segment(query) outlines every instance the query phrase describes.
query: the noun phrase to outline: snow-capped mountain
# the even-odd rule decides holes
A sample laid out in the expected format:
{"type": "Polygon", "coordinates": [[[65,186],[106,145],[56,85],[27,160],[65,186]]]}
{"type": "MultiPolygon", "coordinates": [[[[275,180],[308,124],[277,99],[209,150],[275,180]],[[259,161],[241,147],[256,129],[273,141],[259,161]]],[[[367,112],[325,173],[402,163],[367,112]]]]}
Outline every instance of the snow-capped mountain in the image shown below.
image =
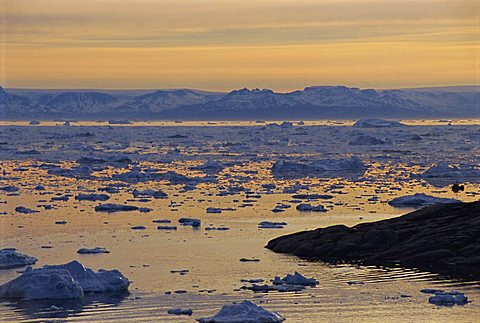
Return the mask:
{"type": "Polygon", "coordinates": [[[381,90],[352,88],[343,86],[315,86],[292,92],[278,93],[268,89],[240,89],[225,93],[211,92],[186,89],[153,91],[148,93],[136,91],[112,91],[6,90],[0,87],[0,119],[59,118],[72,118],[95,119],[110,117],[149,119],[202,119],[206,120],[223,119],[300,119],[382,117],[401,118],[480,117],[480,92],[478,87],[431,88],[427,89],[381,90]]]}

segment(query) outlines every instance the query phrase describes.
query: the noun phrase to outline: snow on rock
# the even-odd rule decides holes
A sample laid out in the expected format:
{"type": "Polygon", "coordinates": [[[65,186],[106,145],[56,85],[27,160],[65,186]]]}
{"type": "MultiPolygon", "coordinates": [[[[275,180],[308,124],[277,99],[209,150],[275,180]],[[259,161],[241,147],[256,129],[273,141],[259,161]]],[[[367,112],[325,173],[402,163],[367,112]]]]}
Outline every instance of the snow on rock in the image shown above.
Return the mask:
{"type": "Polygon", "coordinates": [[[354,123],[353,127],[368,128],[375,128],[392,127],[407,126],[397,121],[380,119],[361,119],[354,123]]]}
{"type": "Polygon", "coordinates": [[[110,213],[114,212],[127,211],[135,211],[140,209],[136,206],[129,205],[115,204],[102,204],[95,207],[95,211],[100,212],[105,212],[110,213]]]}
{"type": "Polygon", "coordinates": [[[247,323],[267,323],[282,322],[286,319],[278,313],[265,310],[264,308],[253,303],[245,299],[241,304],[230,304],[224,305],[218,313],[210,317],[197,319],[198,322],[203,323],[238,323],[242,322],[247,323]]]}
{"type": "Polygon", "coordinates": [[[462,202],[456,199],[435,197],[433,196],[427,195],[423,193],[417,193],[412,195],[397,197],[388,202],[389,205],[397,207],[419,207],[432,205],[436,204],[457,203],[462,202]]]}
{"type": "Polygon", "coordinates": [[[37,259],[33,257],[17,252],[15,248],[5,248],[0,250],[0,269],[4,269],[20,267],[28,265],[32,265],[36,263],[37,259]]]}
{"type": "Polygon", "coordinates": [[[77,253],[82,254],[92,254],[107,253],[111,253],[105,248],[100,247],[96,247],[94,248],[82,248],[78,250],[77,249],[77,253]]]}

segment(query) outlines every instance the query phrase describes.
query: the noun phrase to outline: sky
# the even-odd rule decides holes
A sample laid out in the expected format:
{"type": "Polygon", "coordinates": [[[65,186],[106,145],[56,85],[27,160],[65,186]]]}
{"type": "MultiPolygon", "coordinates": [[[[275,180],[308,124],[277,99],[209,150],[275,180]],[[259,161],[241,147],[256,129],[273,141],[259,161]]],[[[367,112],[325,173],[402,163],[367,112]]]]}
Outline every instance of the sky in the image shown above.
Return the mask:
{"type": "Polygon", "coordinates": [[[279,91],[287,91],[313,85],[344,85],[365,88],[395,88],[479,84],[480,70],[480,1],[472,0],[215,0],[0,0],[1,12],[0,85],[7,88],[145,89],[168,88],[192,88],[223,91],[242,87],[269,88],[279,91]]]}

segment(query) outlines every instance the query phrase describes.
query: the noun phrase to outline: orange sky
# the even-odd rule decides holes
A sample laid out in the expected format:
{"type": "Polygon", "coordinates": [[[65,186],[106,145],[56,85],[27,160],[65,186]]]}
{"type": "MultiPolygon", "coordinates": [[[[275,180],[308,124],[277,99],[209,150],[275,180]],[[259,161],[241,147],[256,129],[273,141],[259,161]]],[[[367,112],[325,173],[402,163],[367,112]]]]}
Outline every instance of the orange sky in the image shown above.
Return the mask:
{"type": "Polygon", "coordinates": [[[478,1],[448,0],[403,1],[343,0],[304,1],[294,0],[136,0],[2,0],[1,85],[5,87],[50,88],[196,88],[214,90],[228,90],[245,86],[289,90],[311,85],[342,85],[383,88],[471,84],[479,84],[480,22],[478,1]]]}

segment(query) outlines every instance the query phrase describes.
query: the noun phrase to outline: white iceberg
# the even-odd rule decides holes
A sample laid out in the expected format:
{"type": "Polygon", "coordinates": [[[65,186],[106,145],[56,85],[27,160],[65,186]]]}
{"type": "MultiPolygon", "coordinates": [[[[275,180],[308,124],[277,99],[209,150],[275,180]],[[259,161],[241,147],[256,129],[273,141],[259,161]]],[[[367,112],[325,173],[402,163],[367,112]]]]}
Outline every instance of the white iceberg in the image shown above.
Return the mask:
{"type": "Polygon", "coordinates": [[[308,286],[314,286],[318,285],[319,282],[313,278],[308,278],[297,272],[296,272],[292,275],[293,274],[288,274],[283,278],[278,277],[278,276],[273,280],[273,284],[278,285],[286,284],[287,285],[308,286]]]}
{"type": "Polygon", "coordinates": [[[278,313],[265,310],[264,308],[253,303],[245,299],[241,304],[230,304],[224,305],[218,313],[210,317],[197,319],[198,322],[203,323],[269,323],[282,322],[286,319],[278,313]]]}
{"type": "Polygon", "coordinates": [[[427,206],[437,204],[458,203],[462,202],[456,199],[443,198],[427,195],[423,193],[417,193],[412,195],[397,197],[388,202],[389,205],[397,207],[416,207],[427,206]]]}
{"type": "Polygon", "coordinates": [[[361,119],[354,123],[353,127],[368,128],[375,128],[392,127],[407,126],[397,121],[380,119],[361,119]]]}

